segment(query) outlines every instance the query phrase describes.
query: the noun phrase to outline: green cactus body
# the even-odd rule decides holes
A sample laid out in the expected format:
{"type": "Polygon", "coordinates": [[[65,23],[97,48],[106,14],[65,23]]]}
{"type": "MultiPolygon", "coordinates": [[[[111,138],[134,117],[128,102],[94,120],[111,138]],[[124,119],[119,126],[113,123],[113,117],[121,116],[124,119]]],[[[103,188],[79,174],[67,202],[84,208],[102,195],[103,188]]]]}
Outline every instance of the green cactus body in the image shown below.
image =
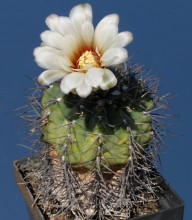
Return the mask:
{"type": "MultiPolygon", "coordinates": [[[[143,98],[139,97],[137,105],[130,103],[130,99],[126,99],[126,96],[122,96],[116,100],[109,97],[107,98],[99,99],[96,95],[86,99],[82,99],[76,95],[71,94],[66,96],[60,91],[60,87],[58,83],[55,83],[52,87],[45,90],[42,100],[43,109],[42,114],[46,122],[43,126],[44,133],[43,136],[44,141],[48,142],[52,148],[56,151],[59,157],[65,156],[67,162],[73,165],[82,165],[87,168],[94,167],[96,159],[100,154],[100,162],[110,167],[114,165],[122,165],[127,163],[130,157],[130,146],[132,145],[132,141],[136,142],[141,150],[145,148],[151,139],[151,133],[152,129],[151,122],[151,118],[144,112],[150,110],[155,107],[149,95],[143,96],[143,98]]],[[[133,95],[135,96],[135,92],[132,90],[133,95]]]]}

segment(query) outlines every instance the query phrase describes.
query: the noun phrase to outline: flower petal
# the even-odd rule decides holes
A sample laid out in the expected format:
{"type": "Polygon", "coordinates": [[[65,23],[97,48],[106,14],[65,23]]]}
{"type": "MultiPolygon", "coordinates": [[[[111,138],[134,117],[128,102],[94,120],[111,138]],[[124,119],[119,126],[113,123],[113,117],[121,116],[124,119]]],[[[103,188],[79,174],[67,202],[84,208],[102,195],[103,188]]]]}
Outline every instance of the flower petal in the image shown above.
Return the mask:
{"type": "Polygon", "coordinates": [[[85,74],[84,73],[74,72],[70,74],[65,77],[64,78],[61,82],[60,86],[61,90],[64,94],[68,94],[71,90],[78,88],[83,82],[85,78],[85,74]]]}
{"type": "Polygon", "coordinates": [[[77,93],[80,97],[85,98],[89,95],[90,95],[91,91],[92,91],[92,87],[90,85],[86,84],[85,79],[82,83],[76,90],[77,93]]]}
{"type": "Polygon", "coordinates": [[[92,10],[91,5],[86,3],[87,4],[81,4],[74,7],[71,11],[69,15],[69,17],[76,28],[77,34],[78,32],[78,37],[81,41],[81,46],[83,50],[84,50],[91,47],[92,40],[94,32],[94,29],[92,23],[92,10]]]}
{"type": "Polygon", "coordinates": [[[70,35],[74,35],[74,37],[77,33],[76,27],[75,27],[73,23],[69,17],[61,16],[60,15],[58,20],[59,26],[59,33],[60,33],[64,36],[69,34],[70,35]]]}
{"type": "Polygon", "coordinates": [[[103,55],[100,60],[101,60],[102,64],[102,66],[111,66],[121,64],[127,61],[128,57],[128,53],[126,49],[124,48],[109,48],[103,55]]]}
{"type": "Polygon", "coordinates": [[[103,28],[104,26],[109,25],[113,25],[118,26],[119,22],[119,16],[116,14],[110,14],[106,16],[98,23],[98,24],[96,28],[97,29],[103,28]]]}
{"type": "Polygon", "coordinates": [[[60,26],[59,30],[60,34],[66,37],[68,35],[73,36],[73,37],[75,40],[75,44],[78,45],[79,48],[82,48],[82,43],[80,35],[80,33],[73,22],[69,17],[60,16],[59,19],[59,28],[60,26]]]}
{"type": "Polygon", "coordinates": [[[87,72],[85,78],[86,85],[87,83],[90,86],[97,88],[102,82],[104,73],[104,69],[100,68],[90,68],[87,72]]]}
{"type": "Polygon", "coordinates": [[[97,31],[95,31],[94,40],[94,45],[95,49],[97,47],[100,53],[103,54],[110,46],[115,38],[117,37],[118,33],[118,27],[114,25],[107,25],[101,28],[97,29],[97,31]]]}
{"type": "Polygon", "coordinates": [[[117,14],[111,14],[109,15],[104,17],[98,24],[95,30],[94,41],[94,45],[95,49],[97,47],[102,54],[106,49],[108,49],[112,42],[116,37],[118,33],[118,28],[119,18],[117,14]]]}
{"type": "Polygon", "coordinates": [[[48,16],[45,21],[50,30],[59,32],[59,16],[55,14],[52,14],[48,16]]]}
{"type": "Polygon", "coordinates": [[[126,32],[122,32],[117,35],[116,40],[115,38],[110,47],[125,47],[130,43],[132,42],[133,38],[133,34],[131,32],[127,31],[126,32]]]}
{"type": "Polygon", "coordinates": [[[38,78],[39,83],[43,85],[48,85],[54,82],[63,78],[67,75],[67,73],[61,70],[47,70],[43,72],[42,72],[40,76],[38,78]]]}
{"type": "Polygon", "coordinates": [[[45,69],[59,69],[61,68],[58,61],[59,57],[54,50],[54,48],[46,47],[47,46],[43,47],[38,47],[34,49],[34,53],[33,53],[35,57],[35,60],[39,66],[45,69]]]}
{"type": "Polygon", "coordinates": [[[45,21],[47,25],[51,31],[57,32],[64,36],[68,35],[72,35],[73,36],[78,40],[78,35],[79,35],[77,30],[76,29],[75,25],[74,25],[72,20],[68,17],[63,16],[59,16],[55,14],[52,14],[48,16],[45,21]]]}
{"type": "Polygon", "coordinates": [[[68,58],[69,57],[66,57],[59,51],[51,47],[45,46],[41,47],[38,47],[34,49],[34,52],[35,60],[39,66],[45,69],[51,69],[53,70],[62,69],[66,71],[71,72],[71,68],[73,64],[71,62],[68,58]]]}
{"type": "Polygon", "coordinates": [[[107,69],[104,69],[103,81],[101,85],[100,84],[101,89],[105,90],[109,89],[113,87],[117,84],[117,79],[111,70],[107,69]]]}
{"type": "Polygon", "coordinates": [[[90,4],[86,3],[87,4],[81,4],[74,7],[72,9],[70,12],[69,17],[74,23],[75,24],[78,26],[76,27],[80,27],[83,22],[87,20],[91,22],[92,22],[92,8],[90,4]]]}
{"type": "Polygon", "coordinates": [[[57,32],[52,31],[48,30],[41,33],[41,38],[44,43],[49,46],[59,49],[63,50],[63,51],[65,54],[67,56],[72,59],[73,59],[74,54],[73,54],[77,49],[78,48],[77,43],[75,39],[72,35],[69,35],[63,36],[57,32]]]}
{"type": "Polygon", "coordinates": [[[58,49],[63,49],[63,44],[65,44],[65,42],[64,37],[57,32],[48,30],[47,30],[43,32],[42,32],[40,36],[41,40],[48,46],[54,47],[58,49]]]}
{"type": "Polygon", "coordinates": [[[34,49],[33,54],[35,56],[43,52],[51,52],[57,54],[58,50],[54,48],[49,46],[44,45],[39,47],[38,47],[34,49]]]}
{"type": "Polygon", "coordinates": [[[83,41],[83,42],[86,46],[87,48],[91,48],[91,45],[93,40],[94,32],[94,28],[92,23],[88,21],[84,21],[82,24],[81,29],[81,37],[83,41]]]}

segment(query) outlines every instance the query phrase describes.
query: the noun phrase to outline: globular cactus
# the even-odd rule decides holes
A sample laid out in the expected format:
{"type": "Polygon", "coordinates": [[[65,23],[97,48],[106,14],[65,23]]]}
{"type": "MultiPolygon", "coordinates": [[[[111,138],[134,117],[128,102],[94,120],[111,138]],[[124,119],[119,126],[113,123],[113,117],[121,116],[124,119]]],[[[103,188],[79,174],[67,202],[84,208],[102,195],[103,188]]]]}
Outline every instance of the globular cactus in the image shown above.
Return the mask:
{"type": "Polygon", "coordinates": [[[137,65],[128,64],[128,68],[114,68],[113,71],[118,80],[117,84],[114,88],[104,91],[94,91],[88,98],[82,98],[72,93],[68,95],[62,94],[58,81],[49,87],[38,88],[29,99],[29,113],[23,116],[32,126],[31,132],[41,137],[33,143],[35,147],[41,146],[39,151],[23,166],[27,181],[32,185],[35,200],[47,218],[62,219],[127,219],[134,216],[146,214],[158,210],[158,194],[160,189],[158,185],[163,181],[156,171],[155,164],[158,153],[158,149],[161,144],[161,136],[159,128],[163,125],[160,119],[164,114],[153,113],[165,107],[162,103],[165,97],[157,96],[158,80],[144,77],[142,68],[137,65]],[[153,210],[149,207],[153,204],[153,210]]]}
{"type": "Polygon", "coordinates": [[[42,103],[43,109],[42,113],[45,122],[43,126],[43,139],[46,141],[59,157],[65,156],[68,163],[79,166],[83,166],[87,168],[95,166],[95,162],[98,152],[97,147],[100,145],[101,163],[109,167],[117,165],[124,165],[128,162],[130,155],[129,145],[132,146],[131,139],[139,146],[140,151],[147,147],[152,137],[151,117],[146,113],[155,107],[151,95],[146,93],[145,85],[138,85],[138,83],[134,77],[130,78],[124,74],[117,76],[122,78],[118,84],[114,89],[104,93],[99,91],[92,94],[88,98],[84,99],[72,94],[68,95],[64,95],[60,89],[59,83],[55,83],[51,88],[46,89],[42,98],[42,103]],[[126,90],[132,90],[128,94],[126,90]]]}

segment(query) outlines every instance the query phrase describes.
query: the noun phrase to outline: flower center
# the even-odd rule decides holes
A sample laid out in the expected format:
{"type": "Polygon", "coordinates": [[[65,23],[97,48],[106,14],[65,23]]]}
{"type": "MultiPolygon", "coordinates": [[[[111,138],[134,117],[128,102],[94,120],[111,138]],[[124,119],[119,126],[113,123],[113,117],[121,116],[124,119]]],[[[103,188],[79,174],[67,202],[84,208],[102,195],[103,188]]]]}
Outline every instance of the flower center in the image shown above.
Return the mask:
{"type": "Polygon", "coordinates": [[[80,69],[82,69],[88,65],[92,65],[94,67],[100,67],[100,59],[98,55],[96,55],[98,54],[92,51],[85,51],[80,57],[77,61],[77,67],[80,69]]]}

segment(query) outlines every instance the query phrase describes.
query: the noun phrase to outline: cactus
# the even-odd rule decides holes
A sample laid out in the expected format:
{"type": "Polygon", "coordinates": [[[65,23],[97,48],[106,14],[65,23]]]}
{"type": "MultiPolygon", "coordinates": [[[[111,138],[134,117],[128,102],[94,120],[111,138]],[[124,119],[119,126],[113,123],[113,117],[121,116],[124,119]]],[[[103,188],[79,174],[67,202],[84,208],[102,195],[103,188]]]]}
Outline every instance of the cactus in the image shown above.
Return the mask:
{"type": "Polygon", "coordinates": [[[159,81],[150,77],[141,66],[128,62],[127,65],[122,65],[128,58],[127,52],[123,47],[132,41],[132,34],[128,32],[123,32],[117,35],[118,16],[114,14],[105,17],[98,25],[94,34],[91,22],[92,16],[91,6],[87,3],[73,8],[68,19],[51,14],[46,20],[47,25],[52,30],[41,33],[42,45],[34,50],[35,60],[42,67],[48,69],[39,76],[38,80],[44,87],[38,85],[34,92],[29,98],[29,108],[22,116],[30,125],[29,133],[39,137],[33,143],[33,147],[38,149],[22,168],[26,179],[32,188],[35,201],[39,206],[47,219],[126,219],[151,212],[149,206],[153,204],[153,211],[158,209],[158,197],[161,187],[162,180],[156,170],[156,165],[162,140],[164,121],[164,114],[160,111],[166,109],[166,96],[158,96],[159,81]],[[103,39],[98,35],[104,31],[106,35],[103,39]],[[72,27],[78,27],[79,35],[72,27]],[[108,36],[112,32],[114,39],[108,36]],[[85,31],[85,27],[90,31],[85,31]],[[107,40],[111,40],[110,45],[107,40]]]}
{"type": "Polygon", "coordinates": [[[130,151],[128,146],[131,146],[131,138],[135,141],[140,148],[141,152],[147,146],[152,137],[151,133],[152,131],[151,118],[146,114],[155,107],[152,98],[149,94],[146,93],[146,89],[144,85],[137,85],[138,83],[134,77],[128,78],[126,75],[122,76],[118,76],[123,78],[117,85],[118,90],[114,89],[108,92],[96,92],[89,97],[90,98],[83,99],[72,94],[68,95],[64,95],[60,89],[59,83],[55,83],[52,87],[45,90],[42,99],[42,104],[43,108],[42,115],[46,122],[43,126],[43,138],[55,151],[59,157],[65,156],[67,163],[75,165],[81,165],[87,168],[93,167],[97,156],[97,146],[100,146],[101,150],[101,163],[107,166],[124,165],[128,162],[130,155],[130,151]],[[133,88],[128,97],[126,89],[127,90],[133,88]]]}
{"type": "Polygon", "coordinates": [[[59,82],[55,82],[51,87],[37,88],[32,96],[29,96],[29,109],[27,115],[23,116],[33,128],[28,131],[40,137],[33,145],[40,148],[23,168],[27,176],[26,180],[34,187],[33,191],[36,201],[49,219],[59,216],[63,219],[67,217],[74,219],[125,219],[142,214],[150,213],[150,204],[153,203],[154,210],[158,210],[158,199],[159,189],[158,185],[162,181],[155,168],[156,159],[158,155],[158,149],[161,144],[161,136],[159,128],[162,123],[158,118],[164,116],[153,112],[166,107],[162,103],[165,96],[160,97],[157,93],[158,85],[157,79],[144,77],[142,68],[137,65],[128,64],[128,68],[114,68],[113,71],[119,81],[114,88],[104,91],[96,91],[86,98],[82,98],[74,94],[65,95],[60,89],[59,82]]]}

